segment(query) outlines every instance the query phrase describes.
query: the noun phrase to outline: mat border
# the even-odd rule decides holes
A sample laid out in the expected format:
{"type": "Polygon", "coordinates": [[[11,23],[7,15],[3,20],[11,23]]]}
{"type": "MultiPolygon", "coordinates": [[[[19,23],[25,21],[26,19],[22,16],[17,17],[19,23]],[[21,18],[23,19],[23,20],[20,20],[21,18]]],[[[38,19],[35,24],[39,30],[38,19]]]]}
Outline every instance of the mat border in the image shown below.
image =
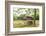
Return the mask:
{"type": "Polygon", "coordinates": [[[33,34],[44,33],[45,31],[45,3],[40,3],[30,2],[26,2],[14,1],[5,1],[5,34],[6,36],[11,35],[15,35],[28,34],[33,34]],[[16,4],[14,5],[18,4],[31,5],[35,5],[39,6],[42,5],[42,9],[43,7],[42,12],[43,16],[42,14],[43,18],[42,16],[43,20],[42,18],[43,21],[42,22],[42,30],[37,30],[39,31],[35,30],[37,31],[26,31],[22,32],[24,31],[18,32],[11,32],[9,31],[10,27],[9,29],[10,25],[10,18],[9,20],[10,16],[9,17],[10,14],[9,5],[13,4],[11,5],[16,4]]]}

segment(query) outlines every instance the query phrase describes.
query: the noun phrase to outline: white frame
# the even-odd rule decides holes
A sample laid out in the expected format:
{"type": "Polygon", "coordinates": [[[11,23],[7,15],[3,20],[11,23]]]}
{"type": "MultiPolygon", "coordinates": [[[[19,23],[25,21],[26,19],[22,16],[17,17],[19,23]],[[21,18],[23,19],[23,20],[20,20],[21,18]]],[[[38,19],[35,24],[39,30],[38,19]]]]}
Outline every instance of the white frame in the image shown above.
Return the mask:
{"type": "Polygon", "coordinates": [[[11,32],[22,31],[33,31],[38,30],[42,30],[42,6],[37,6],[27,5],[23,6],[25,5],[10,5],[10,30],[11,32]],[[35,27],[25,28],[13,28],[13,9],[14,7],[21,8],[34,8],[32,9],[37,8],[39,9],[40,18],[39,16],[39,27],[35,27]]]}

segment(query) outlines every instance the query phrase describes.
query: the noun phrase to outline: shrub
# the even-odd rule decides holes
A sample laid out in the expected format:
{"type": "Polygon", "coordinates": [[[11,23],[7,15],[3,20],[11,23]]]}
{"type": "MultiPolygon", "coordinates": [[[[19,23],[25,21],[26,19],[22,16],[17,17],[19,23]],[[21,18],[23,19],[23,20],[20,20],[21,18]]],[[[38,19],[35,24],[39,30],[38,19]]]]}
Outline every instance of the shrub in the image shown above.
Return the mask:
{"type": "Polygon", "coordinates": [[[34,23],[31,21],[27,21],[28,26],[29,25],[32,25],[34,23]]]}

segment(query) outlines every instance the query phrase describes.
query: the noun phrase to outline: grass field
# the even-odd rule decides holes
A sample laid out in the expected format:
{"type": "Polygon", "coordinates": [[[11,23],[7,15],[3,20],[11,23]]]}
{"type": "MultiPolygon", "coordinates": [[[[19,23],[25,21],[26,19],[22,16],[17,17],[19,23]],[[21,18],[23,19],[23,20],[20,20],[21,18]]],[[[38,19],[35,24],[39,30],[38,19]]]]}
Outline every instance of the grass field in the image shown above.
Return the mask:
{"type": "MultiPolygon", "coordinates": [[[[17,21],[13,21],[13,24],[14,28],[18,28],[29,27],[34,27],[34,20],[15,20],[17,21]]],[[[39,24],[39,20],[36,20],[35,25],[37,26],[35,26],[36,28],[39,24]]]]}

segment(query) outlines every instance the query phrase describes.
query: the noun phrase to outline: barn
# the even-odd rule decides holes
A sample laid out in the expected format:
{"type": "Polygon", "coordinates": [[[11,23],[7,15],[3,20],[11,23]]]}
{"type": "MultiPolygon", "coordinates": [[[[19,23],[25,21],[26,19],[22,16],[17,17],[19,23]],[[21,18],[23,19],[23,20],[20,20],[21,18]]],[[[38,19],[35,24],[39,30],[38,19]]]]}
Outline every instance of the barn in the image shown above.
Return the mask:
{"type": "Polygon", "coordinates": [[[25,20],[32,20],[33,18],[28,16],[23,18],[25,20]]]}

